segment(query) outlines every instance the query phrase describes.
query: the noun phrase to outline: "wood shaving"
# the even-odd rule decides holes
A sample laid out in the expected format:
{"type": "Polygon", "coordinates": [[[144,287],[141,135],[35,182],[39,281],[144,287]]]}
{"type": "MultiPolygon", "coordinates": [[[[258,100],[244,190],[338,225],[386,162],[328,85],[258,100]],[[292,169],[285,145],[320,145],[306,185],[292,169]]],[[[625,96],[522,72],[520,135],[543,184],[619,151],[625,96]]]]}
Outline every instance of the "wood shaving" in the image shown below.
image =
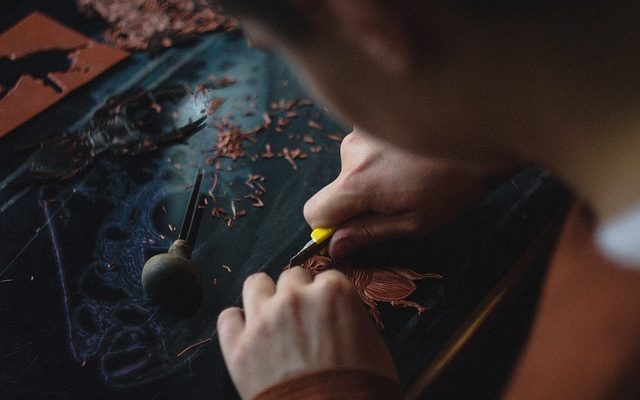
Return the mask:
{"type": "Polygon", "coordinates": [[[178,353],[176,357],[180,357],[187,353],[212,341],[212,338],[208,338],[203,340],[202,340],[195,343],[185,348],[185,349],[178,353]]]}
{"type": "Polygon", "coordinates": [[[253,194],[251,194],[244,196],[244,197],[251,200],[252,204],[252,206],[258,208],[262,208],[264,205],[264,203],[262,199],[257,196],[253,194]]]}
{"type": "Polygon", "coordinates": [[[221,157],[232,158],[230,159],[236,160],[246,155],[243,144],[247,141],[256,143],[255,135],[262,129],[260,127],[250,131],[242,131],[239,126],[233,123],[228,120],[224,120],[221,124],[217,126],[218,132],[216,139],[216,147],[214,156],[206,161],[209,164],[221,157]]]}
{"type": "Polygon", "coordinates": [[[221,98],[214,98],[207,103],[207,107],[206,111],[207,115],[211,116],[215,115],[216,112],[223,103],[224,103],[225,99],[221,98]]]}
{"type": "Polygon", "coordinates": [[[323,126],[319,123],[318,122],[313,120],[309,120],[308,122],[308,126],[313,129],[320,130],[324,129],[323,128],[323,126]]]}
{"type": "Polygon", "coordinates": [[[269,159],[274,157],[275,155],[272,151],[271,146],[268,142],[266,145],[265,143],[265,150],[262,154],[262,157],[265,158],[269,159]]]}
{"type": "Polygon", "coordinates": [[[219,218],[225,216],[226,216],[227,213],[225,209],[221,207],[217,207],[212,209],[211,214],[214,217],[219,218]]]}
{"type": "Polygon", "coordinates": [[[289,150],[285,147],[282,151],[282,156],[290,162],[294,168],[295,169],[297,169],[297,163],[294,161],[300,159],[305,159],[309,156],[299,148],[297,148],[289,150]]]}
{"type": "Polygon", "coordinates": [[[130,50],[148,50],[155,54],[165,48],[184,43],[194,38],[199,34],[215,31],[227,31],[235,29],[237,24],[235,20],[226,17],[216,12],[208,5],[206,0],[76,0],[79,10],[86,15],[92,17],[97,15],[103,18],[110,26],[103,32],[104,39],[114,46],[130,50]]]}

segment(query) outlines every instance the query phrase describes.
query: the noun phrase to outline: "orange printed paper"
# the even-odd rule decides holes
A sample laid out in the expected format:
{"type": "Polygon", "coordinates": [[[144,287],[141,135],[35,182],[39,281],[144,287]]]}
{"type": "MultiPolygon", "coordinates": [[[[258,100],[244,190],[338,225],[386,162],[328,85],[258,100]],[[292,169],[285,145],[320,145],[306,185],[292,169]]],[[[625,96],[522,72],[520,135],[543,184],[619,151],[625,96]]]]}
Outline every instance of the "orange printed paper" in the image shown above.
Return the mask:
{"type": "Polygon", "coordinates": [[[34,12],[0,35],[0,138],[63,98],[72,91],[86,83],[128,56],[126,52],[100,44],[38,12],[34,12]]]}

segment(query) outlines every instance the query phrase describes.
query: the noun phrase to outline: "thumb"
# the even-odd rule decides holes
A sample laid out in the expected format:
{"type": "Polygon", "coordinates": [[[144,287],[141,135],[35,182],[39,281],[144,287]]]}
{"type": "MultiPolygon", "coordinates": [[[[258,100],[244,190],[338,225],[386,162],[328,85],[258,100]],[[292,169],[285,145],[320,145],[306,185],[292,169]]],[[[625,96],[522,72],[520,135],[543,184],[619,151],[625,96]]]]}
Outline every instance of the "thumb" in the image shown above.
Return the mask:
{"type": "Polygon", "coordinates": [[[338,259],[344,258],[354,251],[361,248],[378,242],[400,238],[416,231],[416,222],[411,218],[405,215],[389,215],[385,214],[371,213],[354,218],[341,225],[337,231],[332,236],[329,248],[330,257],[338,259]]]}
{"type": "Polygon", "coordinates": [[[344,185],[339,177],[318,192],[306,202],[303,210],[306,221],[312,228],[321,227],[335,227],[346,221],[369,211],[368,206],[368,198],[344,185]]]}

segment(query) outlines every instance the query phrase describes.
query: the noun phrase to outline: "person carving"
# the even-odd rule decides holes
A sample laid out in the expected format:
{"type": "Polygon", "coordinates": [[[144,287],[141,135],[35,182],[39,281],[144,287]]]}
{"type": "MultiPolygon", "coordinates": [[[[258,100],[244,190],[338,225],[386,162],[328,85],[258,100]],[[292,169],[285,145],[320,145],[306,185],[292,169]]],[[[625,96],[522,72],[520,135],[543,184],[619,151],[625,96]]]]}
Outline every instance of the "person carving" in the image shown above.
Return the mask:
{"type": "MultiPolygon", "coordinates": [[[[547,168],[573,188],[577,200],[566,221],[552,259],[528,342],[502,395],[506,399],[571,399],[638,398],[640,387],[637,382],[640,335],[640,229],[640,139],[637,122],[640,109],[640,36],[640,6],[637,2],[462,0],[421,1],[343,0],[214,0],[226,14],[238,17],[246,34],[256,46],[273,48],[291,62],[309,88],[345,123],[358,127],[342,142],[342,170],[337,179],[309,200],[303,212],[310,226],[339,226],[330,243],[330,254],[340,258],[361,246],[385,239],[429,232],[445,224],[488,192],[487,181],[509,175],[525,164],[547,168]]],[[[229,308],[218,316],[220,346],[232,379],[243,399],[402,399],[394,363],[347,277],[335,270],[312,275],[304,269],[294,268],[284,271],[277,282],[263,274],[249,276],[242,292],[244,308],[229,308]]]]}

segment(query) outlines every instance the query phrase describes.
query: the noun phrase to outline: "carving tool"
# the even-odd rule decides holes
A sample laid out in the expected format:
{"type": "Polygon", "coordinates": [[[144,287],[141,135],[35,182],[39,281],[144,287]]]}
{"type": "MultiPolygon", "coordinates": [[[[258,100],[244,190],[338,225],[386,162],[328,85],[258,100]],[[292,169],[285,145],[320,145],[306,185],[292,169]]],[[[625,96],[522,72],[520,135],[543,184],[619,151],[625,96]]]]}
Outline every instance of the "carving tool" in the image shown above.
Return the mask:
{"type": "Polygon", "coordinates": [[[194,183],[191,194],[185,213],[178,239],[174,241],[166,253],[157,254],[149,259],[144,265],[141,278],[143,288],[150,298],[157,303],[165,310],[182,318],[187,318],[193,315],[198,309],[202,300],[201,275],[200,270],[190,259],[195,242],[202,211],[197,206],[203,174],[203,170],[199,170],[194,183]]]}
{"type": "Polygon", "coordinates": [[[325,250],[329,240],[333,233],[335,232],[336,228],[330,227],[316,227],[311,233],[311,240],[305,244],[301,250],[296,255],[292,257],[289,263],[289,267],[300,265],[307,259],[312,256],[320,253],[325,250]]]}

